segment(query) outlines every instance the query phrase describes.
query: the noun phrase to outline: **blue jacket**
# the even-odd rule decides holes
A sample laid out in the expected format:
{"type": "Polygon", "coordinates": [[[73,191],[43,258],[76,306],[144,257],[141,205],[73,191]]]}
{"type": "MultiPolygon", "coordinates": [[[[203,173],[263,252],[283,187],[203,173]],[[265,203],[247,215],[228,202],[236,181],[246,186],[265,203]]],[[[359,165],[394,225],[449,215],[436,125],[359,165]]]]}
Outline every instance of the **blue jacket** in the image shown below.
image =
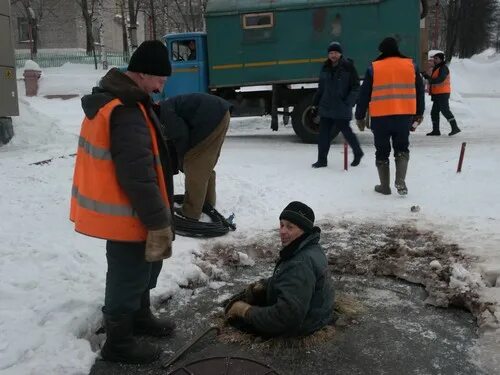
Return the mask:
{"type": "Polygon", "coordinates": [[[352,109],[356,103],[359,92],[359,77],[352,61],[342,57],[336,67],[332,67],[329,59],[325,62],[320,72],[318,89],[313,100],[313,105],[319,106],[319,115],[326,118],[352,120],[352,109]]]}
{"type": "Polygon", "coordinates": [[[282,250],[273,274],[266,282],[266,306],[253,306],[249,311],[245,319],[258,333],[267,336],[300,336],[310,334],[331,322],[334,306],[334,292],[327,259],[323,249],[319,244],[320,228],[315,228],[312,234],[304,235],[299,239],[296,246],[289,246],[282,250]]]}

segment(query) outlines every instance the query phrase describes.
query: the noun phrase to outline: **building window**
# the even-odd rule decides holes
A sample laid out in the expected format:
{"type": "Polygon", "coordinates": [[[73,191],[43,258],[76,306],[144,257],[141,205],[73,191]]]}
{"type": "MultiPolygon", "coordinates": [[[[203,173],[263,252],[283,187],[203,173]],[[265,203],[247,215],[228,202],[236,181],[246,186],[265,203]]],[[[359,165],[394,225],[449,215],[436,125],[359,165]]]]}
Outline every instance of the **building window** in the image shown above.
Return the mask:
{"type": "Polygon", "coordinates": [[[272,28],[274,25],[274,18],[273,13],[255,13],[253,14],[247,14],[243,15],[243,28],[246,29],[272,28]]]}
{"type": "Polygon", "coordinates": [[[31,36],[29,23],[28,18],[20,17],[17,19],[18,39],[19,43],[26,42],[30,42],[31,40],[31,36]]]}

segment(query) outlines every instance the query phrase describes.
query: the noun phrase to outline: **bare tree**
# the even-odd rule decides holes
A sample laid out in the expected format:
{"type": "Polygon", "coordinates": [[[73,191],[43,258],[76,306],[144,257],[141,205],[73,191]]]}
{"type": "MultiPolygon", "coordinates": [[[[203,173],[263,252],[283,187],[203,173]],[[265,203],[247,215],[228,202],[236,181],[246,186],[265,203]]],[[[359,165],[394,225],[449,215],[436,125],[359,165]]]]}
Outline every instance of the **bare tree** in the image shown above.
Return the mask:
{"type": "Polygon", "coordinates": [[[130,42],[132,53],[136,49],[138,45],[137,36],[137,16],[139,11],[143,8],[145,1],[143,0],[128,0],[129,24],[129,32],[130,42]]]}
{"type": "Polygon", "coordinates": [[[96,0],[75,0],[78,5],[81,9],[86,28],[86,51],[88,56],[93,53],[95,49],[95,44],[94,46],[95,38],[93,32],[94,14],[95,6],[97,2],[96,0]]]}
{"type": "Polygon", "coordinates": [[[171,31],[183,32],[204,31],[205,29],[204,16],[207,4],[207,0],[156,0],[161,13],[162,26],[163,32],[173,32],[171,31]]]}
{"type": "Polygon", "coordinates": [[[16,5],[21,8],[27,20],[29,33],[31,55],[32,59],[36,57],[38,50],[39,38],[38,34],[39,28],[39,24],[42,18],[45,7],[44,0],[11,0],[11,5],[14,6],[16,5]]]}

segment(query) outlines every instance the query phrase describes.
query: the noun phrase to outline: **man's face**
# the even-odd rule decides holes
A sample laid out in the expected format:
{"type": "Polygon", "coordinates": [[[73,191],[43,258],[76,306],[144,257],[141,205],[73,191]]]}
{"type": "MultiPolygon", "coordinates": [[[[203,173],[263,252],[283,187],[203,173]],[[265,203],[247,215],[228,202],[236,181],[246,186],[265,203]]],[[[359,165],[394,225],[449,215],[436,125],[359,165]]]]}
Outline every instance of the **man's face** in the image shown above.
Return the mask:
{"type": "Polygon", "coordinates": [[[443,61],[438,57],[436,56],[433,57],[434,65],[437,65],[443,61]]]}
{"type": "Polygon", "coordinates": [[[336,51],[330,51],[328,54],[328,59],[334,64],[336,64],[340,59],[342,55],[340,52],[336,51]]]}
{"type": "Polygon", "coordinates": [[[146,74],[140,74],[141,79],[140,86],[142,90],[148,93],[158,93],[162,92],[164,86],[167,80],[167,76],[157,76],[146,74]]]}
{"type": "Polygon", "coordinates": [[[304,234],[304,230],[303,230],[296,225],[287,220],[282,219],[280,222],[280,228],[279,232],[282,245],[284,247],[288,245],[303,234],[304,234]]]}

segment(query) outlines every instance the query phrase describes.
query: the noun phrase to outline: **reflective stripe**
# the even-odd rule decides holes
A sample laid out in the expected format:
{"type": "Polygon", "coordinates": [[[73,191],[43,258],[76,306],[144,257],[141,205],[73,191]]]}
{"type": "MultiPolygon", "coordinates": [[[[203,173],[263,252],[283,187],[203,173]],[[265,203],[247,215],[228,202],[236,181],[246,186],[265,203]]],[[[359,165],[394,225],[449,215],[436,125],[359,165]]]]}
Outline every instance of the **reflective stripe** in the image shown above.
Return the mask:
{"type": "Polygon", "coordinates": [[[109,150],[95,146],[93,145],[80,135],[78,143],[79,147],[83,148],[87,154],[97,159],[106,160],[111,160],[111,154],[109,150]]]}
{"type": "Polygon", "coordinates": [[[118,216],[122,216],[137,217],[137,213],[132,207],[127,205],[111,204],[101,202],[91,199],[80,194],[77,187],[73,185],[72,190],[72,195],[77,201],[80,206],[86,209],[103,214],[107,215],[118,216]]]}
{"type": "Polygon", "coordinates": [[[385,84],[387,85],[383,85],[373,86],[372,91],[384,90],[389,89],[415,89],[415,85],[413,84],[385,84]]]}
{"type": "Polygon", "coordinates": [[[371,98],[371,102],[376,101],[394,99],[415,99],[415,94],[393,94],[395,95],[390,95],[376,96],[371,98]]]}

